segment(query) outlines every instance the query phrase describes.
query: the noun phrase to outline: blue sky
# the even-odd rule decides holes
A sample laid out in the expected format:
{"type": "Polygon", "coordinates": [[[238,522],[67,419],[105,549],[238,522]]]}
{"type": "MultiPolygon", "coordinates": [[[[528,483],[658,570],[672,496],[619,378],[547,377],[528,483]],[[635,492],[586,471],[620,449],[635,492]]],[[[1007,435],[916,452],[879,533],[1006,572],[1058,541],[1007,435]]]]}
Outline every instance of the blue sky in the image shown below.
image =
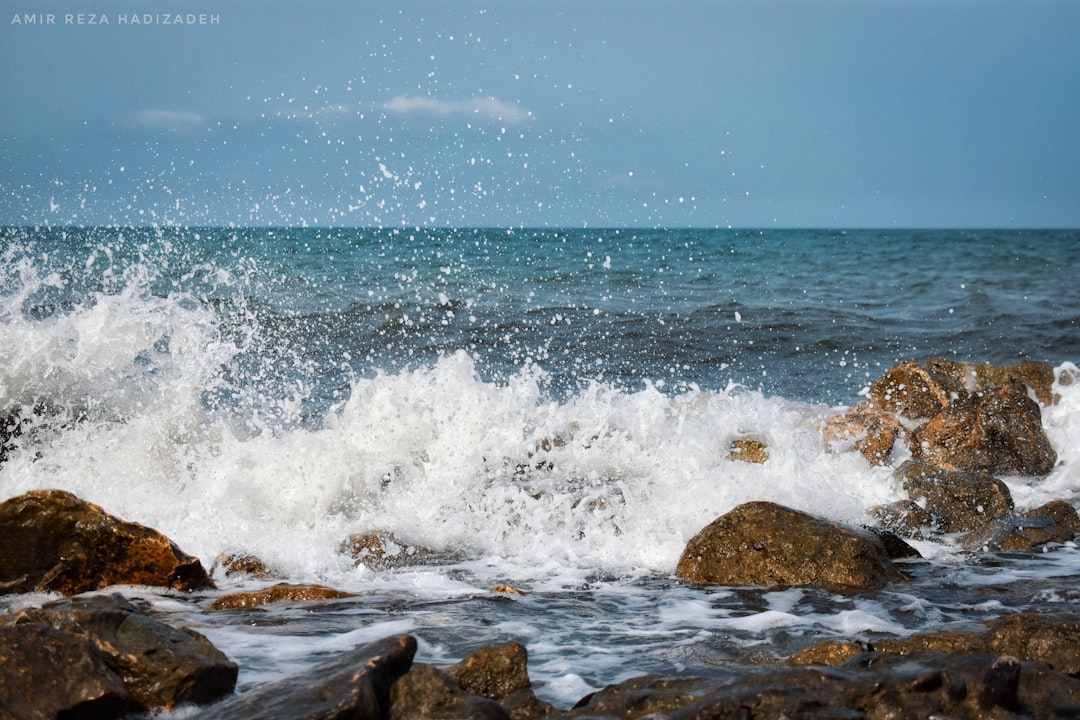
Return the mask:
{"type": "Polygon", "coordinates": [[[406,226],[1079,227],[1080,213],[1080,3],[1073,0],[812,0],[412,2],[231,0],[0,0],[0,223],[406,226]]]}

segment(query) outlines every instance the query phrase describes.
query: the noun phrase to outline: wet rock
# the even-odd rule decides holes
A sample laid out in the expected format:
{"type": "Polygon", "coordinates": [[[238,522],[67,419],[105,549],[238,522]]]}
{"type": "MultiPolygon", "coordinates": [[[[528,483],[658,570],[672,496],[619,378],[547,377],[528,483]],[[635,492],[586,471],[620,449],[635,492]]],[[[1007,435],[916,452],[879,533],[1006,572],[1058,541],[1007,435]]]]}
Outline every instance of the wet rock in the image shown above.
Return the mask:
{"type": "Polygon", "coordinates": [[[30,491],[0,504],[0,536],[5,540],[0,546],[0,581],[8,592],[50,591],[70,595],[119,584],[162,586],[184,591],[213,587],[213,583],[197,558],[187,555],[158,531],[108,515],[99,507],[66,492],[55,490],[30,491]]]}
{"type": "Polygon", "coordinates": [[[995,520],[961,538],[960,546],[969,551],[1031,551],[1048,543],[1064,543],[1073,539],[1080,530],[1080,517],[1070,504],[1061,500],[1057,500],[1018,516],[1006,516],[995,520]]]}
{"type": "Polygon", "coordinates": [[[1000,475],[1041,476],[1051,472],[1058,458],[1043,430],[1039,405],[1014,384],[992,390],[973,393],[955,401],[910,435],[909,441],[912,457],[949,470],[965,470],[1000,475]]]}
{"type": "Polygon", "coordinates": [[[193,631],[176,629],[144,614],[121,596],[74,597],[3,617],[1,653],[6,697],[48,696],[64,707],[56,717],[77,716],[83,706],[101,708],[103,713],[173,707],[182,703],[208,703],[234,690],[238,668],[201,635],[193,631]]]}
{"type": "Polygon", "coordinates": [[[245,575],[255,578],[263,579],[275,576],[263,561],[257,557],[250,555],[232,555],[220,554],[215,560],[214,567],[222,569],[226,576],[245,575]]]}
{"type": "Polygon", "coordinates": [[[870,649],[867,644],[854,641],[838,640],[828,640],[813,645],[793,655],[786,660],[789,665],[817,665],[831,667],[837,666],[855,656],[870,649]]]}
{"type": "Polygon", "coordinates": [[[893,367],[872,384],[870,390],[870,404],[878,410],[915,419],[933,417],[949,405],[953,398],[964,392],[964,386],[958,377],[964,375],[958,363],[942,359],[935,359],[923,364],[910,360],[893,367]]]}
{"type": "Polygon", "coordinates": [[[362,564],[374,570],[379,570],[416,565],[432,564],[446,560],[446,557],[430,549],[400,541],[391,533],[381,533],[377,534],[353,534],[341,546],[340,551],[355,560],[358,565],[362,564]]]}
{"type": "Polygon", "coordinates": [[[1007,616],[991,622],[986,647],[999,654],[1015,656],[1023,660],[1045,662],[1059,672],[1080,678],[1080,614],[1069,613],[1054,615],[1035,615],[1031,614],[1007,616]]]}
{"type": "Polygon", "coordinates": [[[729,456],[732,461],[739,461],[758,464],[763,464],[767,461],[769,456],[765,444],[759,440],[752,438],[743,438],[732,441],[729,456]]]}
{"type": "Polygon", "coordinates": [[[366,645],[339,655],[304,672],[259,686],[200,711],[200,720],[236,720],[242,718],[259,718],[263,720],[343,720],[347,718],[384,718],[389,715],[391,686],[410,669],[416,649],[416,640],[409,636],[397,636],[366,645]]]}
{"type": "Polygon", "coordinates": [[[841,663],[836,669],[827,670],[817,667],[743,668],[717,672],[715,679],[641,677],[611,686],[584,698],[567,716],[587,718],[621,718],[662,717],[680,720],[694,718],[917,718],[941,717],[972,718],[1066,717],[1080,699],[1080,681],[1050,670],[1044,665],[982,652],[944,653],[919,652],[903,657],[884,653],[862,652],[841,663]]]}
{"type": "Polygon", "coordinates": [[[391,694],[390,720],[431,720],[457,718],[472,718],[478,720],[510,720],[510,713],[496,701],[469,693],[452,674],[427,665],[417,665],[394,684],[391,694]]]}
{"type": "Polygon", "coordinates": [[[859,451],[872,465],[885,465],[889,463],[895,441],[904,435],[904,428],[894,415],[875,406],[864,400],[845,412],[816,425],[833,452],[859,451]]]}
{"type": "Polygon", "coordinates": [[[931,523],[941,533],[969,532],[980,528],[990,522],[1013,514],[1013,501],[1007,486],[1001,481],[985,473],[943,470],[925,462],[913,460],[905,462],[894,474],[902,480],[903,486],[911,499],[922,503],[931,523]]]}
{"type": "Polygon", "coordinates": [[[892,563],[881,541],[871,533],[852,528],[768,502],[751,502],[739,506],[716,520],[691,539],[684,550],[676,568],[678,576],[695,583],[740,586],[751,585],[768,587],[817,586],[836,592],[848,592],[881,587],[888,583],[906,580],[892,563]]]}
{"type": "Polygon", "coordinates": [[[914,559],[923,557],[918,551],[893,532],[880,527],[868,527],[867,530],[875,535],[882,543],[886,551],[888,556],[891,560],[914,559]]]}
{"type": "Polygon", "coordinates": [[[336,600],[355,597],[354,594],[319,585],[303,585],[280,583],[273,586],[255,591],[223,595],[212,602],[210,607],[215,610],[225,610],[248,609],[278,602],[303,602],[336,600]]]}
{"type": "Polygon", "coordinates": [[[879,523],[881,527],[900,536],[918,540],[926,539],[929,529],[934,523],[932,516],[922,507],[910,500],[902,500],[886,505],[871,507],[868,511],[868,515],[879,523]]]}
{"type": "Polygon", "coordinates": [[[513,595],[525,595],[525,592],[515,586],[507,584],[499,584],[492,588],[492,592],[497,593],[503,593],[513,595]]]}
{"type": "Polygon", "coordinates": [[[0,625],[0,716],[8,720],[41,720],[53,718],[117,718],[140,709],[132,699],[121,678],[112,670],[86,638],[57,630],[46,625],[26,623],[16,626],[0,625]]]}
{"type": "Polygon", "coordinates": [[[527,653],[524,647],[516,643],[506,643],[481,648],[461,662],[449,669],[449,673],[455,677],[466,691],[482,697],[498,700],[518,690],[531,687],[531,683],[527,670],[527,653]]]}
{"type": "Polygon", "coordinates": [[[1022,382],[1039,403],[1045,406],[1053,405],[1057,399],[1054,395],[1052,388],[1055,378],[1053,367],[1046,363],[1035,361],[1026,361],[1018,364],[1000,367],[985,365],[974,365],[966,366],[967,371],[975,376],[975,389],[984,390],[1011,384],[1017,381],[1022,382]]]}

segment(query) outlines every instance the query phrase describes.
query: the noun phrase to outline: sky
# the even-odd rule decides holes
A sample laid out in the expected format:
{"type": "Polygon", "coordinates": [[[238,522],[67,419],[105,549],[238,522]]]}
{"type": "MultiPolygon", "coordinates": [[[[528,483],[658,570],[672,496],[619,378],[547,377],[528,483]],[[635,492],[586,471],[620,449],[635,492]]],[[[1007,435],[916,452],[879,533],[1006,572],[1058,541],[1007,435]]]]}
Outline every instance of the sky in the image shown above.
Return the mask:
{"type": "Polygon", "coordinates": [[[1069,0],[510,0],[409,0],[394,3],[354,0],[0,0],[0,224],[247,225],[425,227],[1080,227],[1080,2],[1069,0]]]}

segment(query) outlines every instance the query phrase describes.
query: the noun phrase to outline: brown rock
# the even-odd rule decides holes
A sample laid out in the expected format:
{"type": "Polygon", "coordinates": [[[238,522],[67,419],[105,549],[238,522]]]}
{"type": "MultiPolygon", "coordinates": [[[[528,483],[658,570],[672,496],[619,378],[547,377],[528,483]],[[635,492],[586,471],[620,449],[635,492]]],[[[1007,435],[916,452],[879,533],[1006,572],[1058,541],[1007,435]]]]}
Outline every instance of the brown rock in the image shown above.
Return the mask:
{"type": "Polygon", "coordinates": [[[215,610],[227,610],[246,609],[279,602],[302,602],[335,600],[354,597],[354,594],[319,585],[301,585],[280,583],[273,586],[256,591],[223,595],[212,602],[210,607],[215,610]]]}
{"type": "Polygon", "coordinates": [[[1039,406],[1017,387],[1011,384],[991,391],[978,392],[955,401],[911,434],[909,443],[913,457],[949,470],[966,470],[1001,475],[1046,475],[1053,470],[1057,457],[1042,427],[1039,406]]]}
{"type": "Polygon", "coordinates": [[[391,533],[382,533],[378,534],[352,534],[342,545],[339,551],[352,557],[358,565],[362,564],[376,570],[435,563],[446,559],[444,556],[430,549],[406,543],[399,540],[391,533]]]}
{"type": "Polygon", "coordinates": [[[1018,516],[1006,516],[993,521],[961,538],[960,545],[970,551],[987,550],[1030,551],[1048,543],[1064,543],[1073,539],[1080,530],[1080,520],[1075,509],[1065,501],[1057,500],[1018,516]]]}
{"type": "MultiPolygon", "coordinates": [[[[39,633],[54,640],[39,649],[39,657],[21,660],[36,663],[35,667],[49,668],[73,685],[110,686],[117,677],[127,693],[125,701],[145,710],[161,707],[170,708],[182,703],[207,703],[233,691],[238,669],[203,636],[190,630],[181,631],[148,616],[118,595],[73,598],[47,604],[39,609],[26,609],[4,619],[5,629],[13,633],[39,633]],[[82,669],[92,675],[77,675],[66,665],[66,652],[53,653],[53,647],[81,647],[89,659],[82,669]],[[57,632],[71,638],[65,643],[55,641],[57,632]],[[110,674],[101,675],[99,665],[106,667],[110,674]]],[[[24,692],[39,693],[41,688],[31,687],[24,692]]]]}
{"type": "Polygon", "coordinates": [[[860,643],[849,641],[827,640],[807,648],[793,655],[786,660],[789,665],[818,665],[830,667],[834,667],[867,650],[866,646],[860,643]]]}
{"type": "Polygon", "coordinates": [[[920,461],[909,460],[896,470],[895,475],[903,481],[903,486],[913,500],[923,502],[933,525],[942,533],[965,532],[975,530],[996,519],[1013,515],[1013,502],[1008,487],[1001,481],[987,474],[970,472],[953,472],[941,469],[920,461]]]}
{"type": "Polygon", "coordinates": [[[85,638],[36,623],[26,623],[15,626],[0,626],[0,716],[6,720],[58,718],[118,718],[139,710],[121,679],[105,662],[94,646],[85,638]]]}
{"type": "Polygon", "coordinates": [[[155,530],[108,515],[99,507],[62,490],[30,491],[0,504],[0,536],[5,540],[0,546],[0,581],[8,592],[50,591],[70,595],[119,584],[162,586],[184,591],[213,587],[212,582],[197,558],[185,554],[165,536],[155,530]]]}
{"type": "Polygon", "coordinates": [[[256,687],[202,710],[199,715],[200,720],[237,720],[243,718],[258,718],[262,720],[333,720],[386,718],[389,714],[391,686],[409,671],[416,648],[416,640],[410,636],[397,636],[378,641],[339,655],[304,672],[256,687]]]}
{"type": "Polygon", "coordinates": [[[758,464],[762,464],[766,462],[769,456],[765,444],[759,440],[751,438],[744,438],[734,440],[731,445],[729,456],[732,461],[739,461],[758,464]]]}
{"type": "Polygon", "coordinates": [[[461,662],[449,669],[449,673],[458,679],[463,689],[475,695],[500,701],[504,697],[518,690],[530,687],[531,683],[527,670],[527,653],[524,647],[515,642],[481,648],[461,662]]]}
{"type": "Polygon", "coordinates": [[[987,647],[997,653],[1010,655],[1021,659],[1047,663],[1060,672],[1080,678],[1080,615],[1074,613],[1048,616],[1030,614],[1007,616],[991,623],[987,647]]]}
{"type": "Polygon", "coordinates": [[[911,500],[900,500],[888,505],[874,506],[868,510],[868,515],[875,520],[884,528],[901,536],[918,540],[926,539],[924,530],[934,524],[934,519],[926,510],[911,500]]]}
{"type": "Polygon", "coordinates": [[[515,586],[507,584],[499,584],[492,588],[492,592],[509,594],[514,595],[525,595],[525,592],[515,586]]]}
{"type": "Polygon", "coordinates": [[[985,365],[968,366],[975,377],[975,389],[986,390],[1011,384],[1017,381],[1021,382],[1029,388],[1041,405],[1048,406],[1056,402],[1052,389],[1055,378],[1053,367],[1046,363],[1035,361],[1026,361],[1015,365],[1000,367],[985,365]]]}
{"type": "Polygon", "coordinates": [[[880,587],[890,582],[906,580],[890,560],[880,540],[871,533],[847,527],[769,502],[752,502],[741,505],[714,521],[689,541],[677,565],[676,574],[690,582],[737,586],[752,585],[770,587],[799,586],[819,586],[835,592],[847,592],[880,587]]]}
{"type": "Polygon", "coordinates": [[[498,702],[471,694],[465,690],[453,675],[426,665],[417,665],[392,685],[389,720],[429,720],[457,718],[472,718],[478,720],[510,720],[510,714],[498,702]]]}
{"type": "Polygon", "coordinates": [[[262,579],[273,577],[273,575],[263,561],[257,557],[250,555],[230,555],[220,554],[215,561],[215,567],[221,567],[227,576],[244,575],[262,579]]]}
{"type": "Polygon", "coordinates": [[[895,416],[889,412],[880,409],[863,400],[843,414],[835,416],[817,425],[823,436],[833,451],[846,452],[854,449],[859,452],[873,465],[884,465],[889,463],[893,445],[897,438],[902,436],[904,429],[895,416]]]}
{"type": "Polygon", "coordinates": [[[915,419],[932,417],[950,404],[954,395],[963,392],[964,388],[957,376],[962,374],[958,363],[942,359],[936,359],[922,365],[913,360],[909,360],[892,368],[873,383],[870,389],[870,403],[875,409],[915,419]]]}

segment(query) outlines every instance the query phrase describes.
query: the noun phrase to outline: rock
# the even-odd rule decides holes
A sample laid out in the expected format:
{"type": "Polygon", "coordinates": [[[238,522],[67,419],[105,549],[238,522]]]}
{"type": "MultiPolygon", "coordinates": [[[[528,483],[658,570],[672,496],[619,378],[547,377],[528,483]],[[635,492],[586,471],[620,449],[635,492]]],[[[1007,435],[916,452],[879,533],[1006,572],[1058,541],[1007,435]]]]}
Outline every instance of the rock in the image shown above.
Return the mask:
{"type": "Polygon", "coordinates": [[[752,502],[741,505],[714,521],[689,541],[677,565],[676,575],[695,583],[739,586],[752,585],[768,587],[817,586],[836,592],[848,592],[881,587],[888,583],[906,579],[891,562],[881,541],[872,534],[768,502],[752,502]]]}
{"type": "Polygon", "coordinates": [[[1018,387],[1011,385],[988,391],[974,393],[955,401],[910,435],[909,441],[912,457],[949,470],[964,470],[1001,475],[1039,476],[1049,474],[1058,459],[1042,427],[1040,407],[1018,387]]]}
{"type": "Polygon", "coordinates": [[[896,440],[904,434],[904,428],[893,414],[877,408],[864,400],[845,412],[816,425],[833,452],[859,451],[872,465],[885,465],[889,463],[893,446],[896,440]]]}
{"type": "Polygon", "coordinates": [[[1057,500],[1018,516],[1006,516],[995,520],[961,538],[960,543],[963,548],[970,551],[1030,551],[1048,543],[1064,543],[1073,539],[1080,530],[1080,520],[1075,509],[1065,501],[1057,500]]]}
{"type": "Polygon", "coordinates": [[[437,563],[447,558],[430,549],[405,543],[399,540],[391,533],[379,534],[353,534],[341,546],[340,551],[355,560],[358,565],[362,564],[374,570],[383,570],[391,568],[437,563]]]}
{"type": "Polygon", "coordinates": [[[524,647],[515,642],[481,648],[461,662],[449,669],[449,673],[457,678],[463,689],[475,695],[500,701],[504,697],[518,690],[531,687],[531,683],[527,670],[527,653],[524,647]]]}
{"type": "Polygon", "coordinates": [[[181,703],[208,703],[234,690],[238,669],[202,635],[189,630],[179,630],[146,615],[122,597],[115,595],[65,599],[36,609],[26,609],[2,619],[4,640],[16,639],[12,645],[0,650],[9,661],[4,667],[31,669],[26,674],[17,671],[3,680],[12,697],[44,694],[44,687],[55,686],[48,695],[65,698],[61,705],[82,694],[84,699],[58,713],[58,717],[87,702],[128,711],[136,709],[172,708],[181,703]],[[12,647],[26,646],[31,639],[30,652],[12,658],[12,647]],[[35,684],[46,678],[44,686],[35,684]]]}
{"type": "Polygon", "coordinates": [[[875,535],[882,543],[887,553],[888,557],[892,560],[921,558],[923,555],[893,532],[880,527],[868,527],[867,530],[875,535]]]}
{"type": "Polygon", "coordinates": [[[975,472],[947,471],[921,461],[909,460],[895,471],[895,475],[902,480],[904,488],[912,500],[923,502],[932,524],[939,532],[946,533],[966,532],[978,529],[993,520],[1012,515],[1013,503],[1008,487],[1001,481],[987,474],[975,472]]]}
{"type": "Polygon", "coordinates": [[[254,578],[265,579],[274,576],[263,561],[257,557],[250,555],[230,555],[220,554],[215,560],[214,567],[222,569],[226,576],[241,575],[247,575],[254,578]]]}
{"type": "Polygon", "coordinates": [[[124,521],[107,514],[99,507],[62,490],[33,491],[0,503],[0,536],[5,540],[0,546],[0,582],[7,592],[48,591],[71,595],[119,584],[162,586],[184,591],[213,587],[213,583],[197,558],[187,555],[161,533],[141,525],[124,521]]]}
{"type": "Polygon", "coordinates": [[[892,368],[870,386],[870,405],[878,410],[915,419],[932,417],[948,406],[954,397],[964,391],[964,386],[955,376],[962,374],[958,363],[942,359],[934,359],[922,365],[913,360],[909,360],[892,368]]]}
{"type": "Polygon", "coordinates": [[[512,585],[506,584],[499,584],[492,588],[492,593],[502,593],[521,596],[526,594],[524,591],[512,585]]]}
{"type": "Polygon", "coordinates": [[[858,642],[838,640],[823,641],[796,653],[787,659],[787,663],[791,665],[818,665],[830,667],[834,667],[869,649],[867,645],[858,642]]]}
{"type": "Polygon", "coordinates": [[[339,655],[304,672],[261,685],[202,710],[199,715],[200,720],[234,720],[257,717],[261,720],[344,720],[348,718],[385,718],[389,714],[391,689],[395,682],[409,671],[416,648],[416,640],[410,636],[397,636],[378,641],[339,655]]]}
{"type": "Polygon", "coordinates": [[[901,500],[896,502],[881,506],[873,506],[868,511],[868,515],[879,523],[881,527],[900,536],[920,540],[926,539],[926,532],[934,523],[932,516],[922,507],[910,500],[901,500]]]}
{"type": "Polygon", "coordinates": [[[766,462],[769,456],[765,444],[759,440],[751,438],[743,438],[732,441],[729,456],[732,461],[739,461],[758,464],[762,464],[766,462]]]}
{"type": "Polygon", "coordinates": [[[1022,382],[1035,396],[1036,400],[1045,407],[1057,402],[1052,389],[1055,378],[1053,367],[1046,363],[1035,361],[1026,361],[1015,365],[1000,367],[985,365],[965,366],[975,376],[975,389],[986,390],[1010,384],[1016,381],[1022,382]]]}
{"type": "Polygon", "coordinates": [[[468,718],[478,720],[510,720],[510,714],[498,702],[471,694],[465,690],[453,675],[427,665],[417,665],[393,685],[391,696],[390,720],[432,720],[456,718],[468,718]]]}
{"type": "Polygon", "coordinates": [[[1080,681],[1037,664],[983,652],[938,653],[918,652],[902,657],[885,653],[862,652],[828,671],[814,666],[720,670],[710,679],[641,677],[610,686],[583,699],[567,716],[574,718],[629,718],[662,717],[675,719],[706,718],[914,718],[944,717],[967,718],[1070,717],[1080,699],[1080,681]]]}
{"type": "Polygon", "coordinates": [[[215,610],[227,610],[246,609],[279,602],[302,602],[335,600],[356,597],[354,594],[319,585],[301,585],[280,583],[273,586],[255,591],[223,595],[212,602],[210,607],[215,610]]]}
{"type": "Polygon", "coordinates": [[[86,638],[57,630],[43,624],[25,623],[17,626],[0,625],[0,716],[6,720],[40,720],[48,718],[118,718],[140,709],[131,696],[120,677],[107,666],[100,654],[86,638]]]}
{"type": "Polygon", "coordinates": [[[992,622],[986,644],[987,648],[999,654],[1015,656],[1023,660],[1037,661],[1047,663],[1059,672],[1080,678],[1080,614],[1068,613],[1048,616],[1030,614],[1006,616],[992,622]]]}

